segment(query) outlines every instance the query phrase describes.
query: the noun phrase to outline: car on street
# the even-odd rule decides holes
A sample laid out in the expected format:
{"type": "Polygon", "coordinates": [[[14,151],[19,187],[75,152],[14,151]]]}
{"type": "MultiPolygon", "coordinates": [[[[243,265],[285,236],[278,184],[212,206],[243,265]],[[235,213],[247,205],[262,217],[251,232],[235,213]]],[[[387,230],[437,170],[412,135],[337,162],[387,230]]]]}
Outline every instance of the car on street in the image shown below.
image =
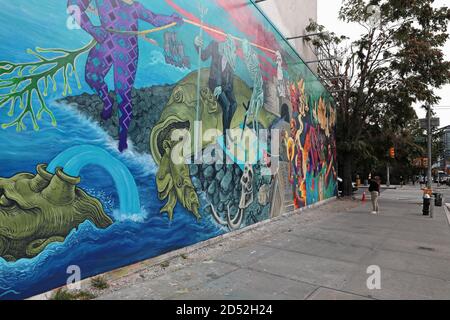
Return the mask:
{"type": "MultiPolygon", "coordinates": [[[[343,191],[343,179],[339,177],[337,179],[338,183],[338,187],[339,195],[341,195],[343,191]]],[[[358,188],[355,182],[352,182],[352,191],[353,193],[357,191],[358,189],[358,188]]]]}

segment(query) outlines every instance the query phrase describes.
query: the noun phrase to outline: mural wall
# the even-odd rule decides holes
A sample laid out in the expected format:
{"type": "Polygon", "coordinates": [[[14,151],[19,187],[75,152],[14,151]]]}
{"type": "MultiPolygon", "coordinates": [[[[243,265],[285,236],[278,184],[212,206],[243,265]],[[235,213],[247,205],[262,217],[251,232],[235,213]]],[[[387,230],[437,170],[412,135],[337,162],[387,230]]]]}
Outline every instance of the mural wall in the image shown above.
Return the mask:
{"type": "Polygon", "coordinates": [[[335,113],[330,96],[314,75],[253,3],[246,0],[69,0],[0,0],[3,10],[0,20],[2,35],[0,52],[0,299],[21,299],[43,292],[66,283],[68,266],[78,266],[84,278],[137,262],[268,219],[282,209],[270,207],[279,160],[288,164],[288,187],[293,191],[293,201],[297,209],[336,195],[335,113]]]}

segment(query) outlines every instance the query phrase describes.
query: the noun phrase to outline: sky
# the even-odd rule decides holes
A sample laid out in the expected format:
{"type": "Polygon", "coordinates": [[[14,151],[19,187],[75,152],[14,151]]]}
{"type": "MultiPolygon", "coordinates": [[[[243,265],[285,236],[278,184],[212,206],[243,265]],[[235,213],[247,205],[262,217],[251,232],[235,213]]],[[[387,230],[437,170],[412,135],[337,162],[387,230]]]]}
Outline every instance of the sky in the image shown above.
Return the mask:
{"type": "MultiPolygon", "coordinates": [[[[352,38],[356,38],[363,32],[363,28],[356,24],[348,24],[343,22],[338,19],[338,13],[342,3],[342,0],[318,0],[318,22],[323,25],[329,30],[333,31],[337,34],[342,34],[352,38]]],[[[450,107],[450,85],[448,85],[437,91],[439,96],[442,98],[438,106],[443,106],[450,107]]],[[[444,126],[450,125],[450,108],[444,109],[435,108],[436,116],[440,118],[441,127],[444,126]]],[[[425,111],[416,104],[415,109],[420,119],[421,118],[425,117],[425,111]]],[[[449,0],[435,0],[435,5],[438,6],[449,5],[449,0]]],[[[450,41],[448,41],[444,49],[447,59],[450,59],[450,41]]]]}

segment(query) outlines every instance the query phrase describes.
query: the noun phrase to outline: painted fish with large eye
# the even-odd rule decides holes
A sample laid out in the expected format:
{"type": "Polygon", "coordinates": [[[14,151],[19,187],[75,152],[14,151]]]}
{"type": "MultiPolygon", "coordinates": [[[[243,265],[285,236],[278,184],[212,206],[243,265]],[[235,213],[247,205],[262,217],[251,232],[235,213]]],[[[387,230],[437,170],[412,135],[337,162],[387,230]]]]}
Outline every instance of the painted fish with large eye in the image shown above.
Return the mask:
{"type": "MultiPolygon", "coordinates": [[[[188,165],[177,165],[172,162],[171,154],[175,145],[171,138],[174,130],[187,130],[191,143],[191,150],[194,150],[194,132],[197,109],[197,71],[194,71],[181,80],[174,89],[168,103],[164,108],[157,124],[152,128],[150,136],[150,149],[154,160],[159,167],[157,174],[157,183],[159,199],[168,201],[161,210],[162,213],[167,213],[170,219],[173,219],[174,209],[178,201],[198,219],[200,219],[198,195],[193,186],[188,165]]],[[[199,113],[203,133],[211,129],[222,131],[222,110],[208,86],[209,69],[200,69],[201,75],[199,113]]],[[[235,76],[234,83],[234,91],[238,106],[231,123],[231,128],[238,128],[245,118],[245,112],[244,103],[247,103],[252,95],[252,91],[244,81],[235,76]]],[[[259,121],[264,128],[268,128],[276,120],[275,116],[263,108],[260,113],[259,121]]],[[[216,137],[203,136],[202,147],[205,148],[212,144],[216,143],[216,137]]]]}

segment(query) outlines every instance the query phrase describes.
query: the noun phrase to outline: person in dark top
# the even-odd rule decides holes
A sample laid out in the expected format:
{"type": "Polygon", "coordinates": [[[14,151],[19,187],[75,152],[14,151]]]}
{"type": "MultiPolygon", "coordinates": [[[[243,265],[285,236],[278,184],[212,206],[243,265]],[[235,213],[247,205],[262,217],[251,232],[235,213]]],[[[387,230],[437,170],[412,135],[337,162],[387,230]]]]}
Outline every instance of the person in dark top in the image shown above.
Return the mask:
{"type": "Polygon", "coordinates": [[[369,191],[371,195],[372,204],[373,208],[372,214],[378,214],[379,212],[379,204],[380,188],[381,180],[379,176],[376,176],[375,178],[370,181],[369,187],[369,191]]]}
{"type": "MultiPolygon", "coordinates": [[[[214,40],[205,48],[203,48],[204,43],[202,38],[196,36],[195,43],[195,47],[198,53],[202,47],[201,56],[202,61],[205,61],[211,58],[210,75],[208,85],[211,91],[217,99],[222,108],[223,114],[223,132],[225,138],[227,132],[230,128],[232,119],[237,107],[237,103],[234,92],[234,77],[236,66],[236,46],[235,41],[231,36],[227,36],[226,41],[220,43],[214,40]]],[[[225,145],[227,139],[224,139],[225,145]]]]}

